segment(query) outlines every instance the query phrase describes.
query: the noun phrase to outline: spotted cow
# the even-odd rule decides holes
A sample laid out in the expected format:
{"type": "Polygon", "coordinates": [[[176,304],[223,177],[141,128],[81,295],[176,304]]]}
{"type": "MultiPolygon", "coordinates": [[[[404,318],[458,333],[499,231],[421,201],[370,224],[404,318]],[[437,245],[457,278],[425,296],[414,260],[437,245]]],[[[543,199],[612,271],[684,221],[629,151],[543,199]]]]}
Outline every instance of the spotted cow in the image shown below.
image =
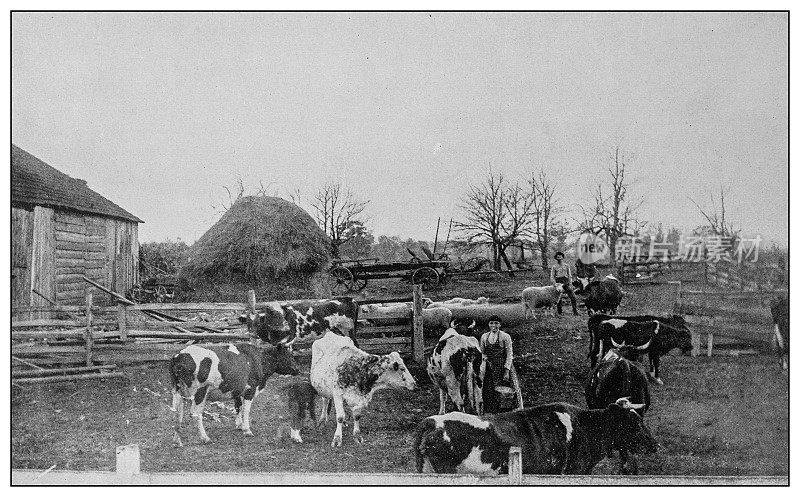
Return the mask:
{"type": "Polygon", "coordinates": [[[342,446],[342,428],[345,418],[345,402],[351,407],[354,421],[353,437],[359,443],[363,441],[360,430],[361,413],[367,406],[375,392],[386,388],[415,390],[416,383],[397,351],[386,355],[373,355],[358,349],[350,338],[337,335],[329,332],[312,344],[312,361],[310,373],[311,384],[323,399],[321,422],[327,422],[329,402],[333,401],[336,413],[337,427],[331,446],[342,446]]]}
{"type": "Polygon", "coordinates": [[[615,449],[623,448],[632,452],[655,453],[656,443],[642,419],[631,406],[627,399],[620,399],[603,409],[585,409],[563,403],[549,404],[487,416],[478,416],[455,412],[428,417],[419,424],[415,434],[414,450],[417,472],[454,473],[467,473],[489,475],[508,473],[509,447],[516,446],[522,449],[523,472],[530,474],[590,474],[595,465],[615,449]]]}
{"type": "Polygon", "coordinates": [[[300,342],[309,342],[319,338],[329,331],[351,338],[357,346],[355,335],[355,325],[357,321],[358,307],[350,296],[333,299],[310,301],[272,302],[258,309],[256,313],[241,314],[239,321],[247,323],[251,336],[256,336],[266,342],[274,344],[288,340],[292,344],[296,339],[300,342]]]}
{"type": "MultiPolygon", "coordinates": [[[[439,387],[440,407],[439,414],[444,414],[448,395],[455,405],[457,410],[464,411],[468,405],[475,414],[483,414],[482,372],[483,359],[478,340],[473,337],[458,333],[456,329],[457,323],[452,321],[450,326],[440,338],[427,362],[427,372],[432,382],[439,387]],[[467,402],[463,401],[466,393],[467,402]]],[[[475,328],[475,320],[467,329],[475,328]]]]}
{"type": "Polygon", "coordinates": [[[173,408],[176,414],[174,433],[174,441],[178,446],[182,446],[180,433],[183,417],[183,399],[191,399],[190,412],[196,423],[202,443],[210,443],[204,427],[202,417],[208,395],[213,392],[222,394],[223,398],[233,399],[237,414],[235,422],[237,428],[243,431],[246,436],[253,436],[249,417],[252,401],[265,387],[267,378],[274,373],[293,375],[299,374],[293,358],[291,347],[284,344],[256,346],[248,343],[237,343],[222,349],[208,348],[190,344],[171,359],[169,368],[173,389],[173,408]]]}

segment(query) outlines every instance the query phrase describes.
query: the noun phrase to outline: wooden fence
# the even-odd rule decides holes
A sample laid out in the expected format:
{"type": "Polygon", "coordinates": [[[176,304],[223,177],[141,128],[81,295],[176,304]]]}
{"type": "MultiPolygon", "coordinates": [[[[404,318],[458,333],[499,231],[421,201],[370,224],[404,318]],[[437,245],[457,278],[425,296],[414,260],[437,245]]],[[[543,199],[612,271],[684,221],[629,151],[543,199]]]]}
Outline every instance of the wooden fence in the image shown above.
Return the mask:
{"type": "Polygon", "coordinates": [[[775,296],[788,294],[788,290],[779,289],[775,290],[700,290],[684,289],[678,281],[678,290],[673,313],[683,315],[692,332],[693,351],[691,355],[698,356],[703,346],[706,350],[706,355],[710,357],[713,352],[715,340],[723,339],[730,344],[740,346],[734,353],[741,353],[741,344],[751,349],[766,350],[771,346],[773,334],[773,324],[769,310],[769,301],[775,296]]]}
{"type": "MultiPolygon", "coordinates": [[[[120,376],[116,365],[151,361],[168,360],[189,343],[223,343],[251,339],[245,324],[239,323],[238,314],[265,306],[268,302],[255,302],[255,292],[249,291],[247,303],[194,303],[136,304],[92,281],[96,288],[113,296],[119,304],[109,307],[94,306],[93,292],[87,291],[85,306],[71,305],[52,305],[48,307],[19,307],[12,310],[12,357],[15,366],[27,366],[32,371],[12,370],[12,381],[16,384],[120,376]],[[81,363],[80,367],[49,369],[42,367],[81,363]],[[213,320],[200,320],[200,313],[211,313],[213,320]],[[234,318],[219,318],[222,313],[235,314],[234,318]],[[191,319],[174,314],[195,314],[191,319]]],[[[411,300],[413,304],[412,318],[394,320],[381,326],[364,326],[356,320],[356,332],[360,347],[366,351],[381,354],[396,350],[424,365],[424,353],[421,286],[417,285],[411,300]]],[[[299,360],[310,359],[310,346],[298,345],[299,360]]],[[[361,305],[368,302],[355,302],[361,305]]]]}
{"type": "Polygon", "coordinates": [[[141,473],[139,446],[135,444],[116,448],[116,471],[70,471],[58,470],[53,467],[46,470],[11,470],[11,486],[50,485],[195,485],[334,485],[357,486],[456,485],[504,485],[551,486],[574,485],[588,486],[603,485],[704,485],[743,485],[788,486],[788,476],[729,476],[595,475],[528,475],[522,473],[522,453],[519,447],[512,447],[509,452],[509,471],[507,475],[491,476],[481,476],[465,474],[375,473],[280,473],[260,472],[256,473],[236,472],[171,472],[141,473]]]}

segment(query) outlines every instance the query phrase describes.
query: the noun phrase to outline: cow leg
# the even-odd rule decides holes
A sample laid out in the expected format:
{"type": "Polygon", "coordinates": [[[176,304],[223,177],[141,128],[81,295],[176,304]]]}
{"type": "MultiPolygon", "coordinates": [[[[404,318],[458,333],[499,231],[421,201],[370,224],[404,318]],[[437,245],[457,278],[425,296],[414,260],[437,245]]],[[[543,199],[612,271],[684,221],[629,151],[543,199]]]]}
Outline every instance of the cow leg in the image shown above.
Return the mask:
{"type": "Polygon", "coordinates": [[[638,461],[634,455],[629,455],[627,449],[620,449],[619,469],[621,474],[638,474],[638,461]]]}
{"type": "Polygon", "coordinates": [[[340,395],[334,395],[333,401],[336,413],[336,419],[337,425],[335,433],[331,445],[333,447],[342,446],[342,437],[343,425],[345,417],[345,413],[343,397],[340,395]]]}
{"type": "MultiPolygon", "coordinates": [[[[461,391],[460,384],[454,376],[450,374],[445,378],[445,382],[449,396],[453,401],[458,411],[464,411],[464,401],[461,395],[461,391]]],[[[441,397],[441,390],[440,392],[440,399],[441,397]]],[[[440,414],[444,414],[443,412],[440,414]]]]}
{"type": "Polygon", "coordinates": [[[660,357],[656,354],[654,354],[650,357],[651,371],[649,372],[649,376],[652,381],[659,385],[663,385],[663,382],[660,378],[659,365],[660,367],[660,357]]]}
{"type": "Polygon", "coordinates": [[[242,415],[242,422],[241,429],[245,436],[253,437],[254,435],[251,430],[250,423],[250,411],[253,400],[258,393],[254,388],[248,388],[245,392],[243,398],[243,403],[241,417],[242,415]]]}
{"type": "Polygon", "coordinates": [[[361,413],[364,407],[363,405],[359,405],[352,408],[354,423],[353,435],[354,439],[357,443],[363,443],[363,438],[361,434],[360,423],[361,413]]]}
{"type": "Polygon", "coordinates": [[[440,415],[441,415],[445,414],[446,408],[447,391],[439,386],[440,407],[439,414],[440,415]]]}
{"type": "Polygon", "coordinates": [[[235,419],[235,423],[236,429],[242,430],[242,399],[241,395],[234,394],[233,396],[234,400],[234,405],[237,415],[235,419]]]}
{"type": "Polygon", "coordinates": [[[210,439],[205,432],[203,421],[203,414],[205,406],[208,389],[208,386],[203,386],[197,390],[193,398],[191,409],[191,414],[194,419],[197,426],[200,437],[203,443],[209,443],[210,439]]]}
{"type": "Polygon", "coordinates": [[[181,395],[178,389],[173,390],[173,400],[172,407],[175,412],[175,424],[173,442],[179,447],[183,446],[179,433],[182,426],[184,411],[183,397],[181,395]]]}

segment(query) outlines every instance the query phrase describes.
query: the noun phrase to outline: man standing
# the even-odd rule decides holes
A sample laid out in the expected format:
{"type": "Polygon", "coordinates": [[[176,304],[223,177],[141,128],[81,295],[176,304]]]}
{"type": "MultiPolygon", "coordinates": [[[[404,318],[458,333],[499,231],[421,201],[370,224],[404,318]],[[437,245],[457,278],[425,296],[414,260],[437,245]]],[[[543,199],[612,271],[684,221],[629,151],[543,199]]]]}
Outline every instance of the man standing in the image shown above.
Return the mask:
{"type": "MultiPolygon", "coordinates": [[[[572,276],[570,267],[566,264],[563,263],[564,257],[564,252],[556,252],[555,256],[556,264],[551,268],[550,280],[553,285],[557,283],[562,283],[564,291],[569,296],[571,303],[574,315],[578,315],[576,298],[572,286],[572,276]]],[[[559,314],[563,314],[561,299],[557,304],[557,309],[559,314]]]]}

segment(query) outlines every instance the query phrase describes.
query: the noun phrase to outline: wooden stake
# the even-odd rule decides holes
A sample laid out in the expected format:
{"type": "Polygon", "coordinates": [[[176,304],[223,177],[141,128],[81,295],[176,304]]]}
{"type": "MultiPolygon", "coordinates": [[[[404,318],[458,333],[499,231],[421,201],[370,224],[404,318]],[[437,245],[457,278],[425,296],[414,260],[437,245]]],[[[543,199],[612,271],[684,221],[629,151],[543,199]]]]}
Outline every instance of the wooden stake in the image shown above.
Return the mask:
{"type": "MultiPolygon", "coordinates": [[[[250,315],[256,314],[256,296],[255,291],[252,289],[248,291],[247,299],[248,298],[247,304],[248,320],[248,324],[250,315]]],[[[249,325],[248,333],[250,336],[250,343],[256,343],[257,339],[253,331],[249,325]]]]}
{"type": "Polygon", "coordinates": [[[713,332],[709,332],[707,338],[707,356],[710,357],[712,356],[713,344],[714,336],[713,332]]]}
{"type": "Polygon", "coordinates": [[[117,366],[112,364],[113,365],[106,365],[82,367],[67,368],[49,369],[26,370],[12,371],[12,378],[37,377],[57,375],[61,374],[78,373],[101,370],[105,369],[112,370],[117,368],[117,366]]]}
{"type": "Polygon", "coordinates": [[[523,481],[522,462],[522,452],[520,447],[513,446],[509,448],[508,471],[509,485],[522,485],[523,481]]]}
{"type": "Polygon", "coordinates": [[[83,279],[90,284],[103,291],[116,298],[120,302],[125,303],[129,305],[135,305],[135,303],[129,300],[120,294],[111,290],[96,282],[90,279],[83,275],[83,279]]]}
{"type": "Polygon", "coordinates": [[[93,343],[92,326],[92,309],[93,294],[91,289],[87,289],[86,300],[86,329],[84,334],[86,351],[86,366],[92,366],[92,347],[93,343]]]}
{"type": "Polygon", "coordinates": [[[424,337],[422,308],[422,285],[413,285],[413,333],[412,348],[414,361],[420,365],[425,365],[424,354],[424,337]]]}

